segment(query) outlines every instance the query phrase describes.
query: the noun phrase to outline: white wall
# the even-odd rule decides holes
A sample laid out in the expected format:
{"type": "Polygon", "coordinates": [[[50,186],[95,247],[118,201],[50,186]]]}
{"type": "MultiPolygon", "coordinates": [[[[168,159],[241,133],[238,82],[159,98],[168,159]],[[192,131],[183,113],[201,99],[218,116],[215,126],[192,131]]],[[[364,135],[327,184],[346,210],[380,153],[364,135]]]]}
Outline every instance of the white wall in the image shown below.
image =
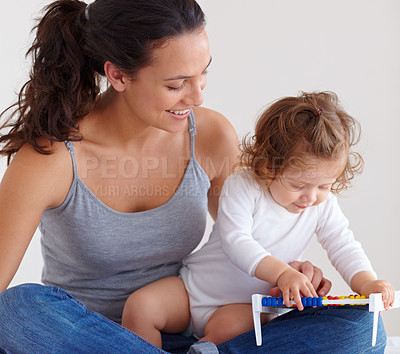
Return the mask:
{"type": "MultiPolygon", "coordinates": [[[[396,0],[301,0],[199,0],[207,15],[213,62],[210,68],[208,85],[205,91],[205,105],[222,113],[230,119],[241,137],[253,128],[255,117],[266,104],[279,97],[296,94],[301,90],[333,90],[338,94],[347,110],[362,123],[363,136],[360,148],[366,162],[364,173],[355,180],[354,187],[340,202],[349,219],[356,236],[362,243],[380,278],[391,280],[396,289],[400,289],[400,274],[396,270],[398,253],[400,249],[400,235],[396,223],[400,199],[398,176],[399,150],[398,133],[400,129],[398,103],[400,95],[400,1],[396,0]]],[[[37,0],[14,0],[1,15],[0,27],[1,57],[0,110],[14,101],[14,95],[26,78],[28,65],[23,56],[29,43],[28,34],[39,9],[48,2],[37,0]]],[[[36,234],[13,284],[40,281],[41,258],[39,244],[40,235],[36,234]]],[[[319,266],[334,283],[331,294],[348,295],[351,291],[332,267],[318,243],[313,243],[305,256],[319,266]]],[[[388,335],[400,337],[400,310],[393,310],[383,314],[388,335]]]]}

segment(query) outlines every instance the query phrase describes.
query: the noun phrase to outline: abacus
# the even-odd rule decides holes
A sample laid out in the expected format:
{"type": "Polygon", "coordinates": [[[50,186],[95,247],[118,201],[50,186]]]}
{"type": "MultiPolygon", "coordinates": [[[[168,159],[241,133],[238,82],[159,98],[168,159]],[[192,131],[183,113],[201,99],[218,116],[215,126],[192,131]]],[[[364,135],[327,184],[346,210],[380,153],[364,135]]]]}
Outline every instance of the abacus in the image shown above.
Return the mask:
{"type": "MultiPolygon", "coordinates": [[[[312,298],[302,297],[302,303],[304,307],[353,305],[369,305],[369,311],[374,312],[372,336],[372,346],[375,346],[376,342],[377,330],[379,313],[384,309],[381,293],[373,293],[367,298],[357,295],[334,297],[330,296],[326,297],[310,297],[312,298]]],[[[262,312],[282,314],[294,309],[296,305],[292,299],[291,304],[295,306],[292,308],[286,307],[282,297],[273,297],[265,295],[254,294],[252,296],[252,305],[253,317],[256,341],[257,346],[262,345],[261,324],[260,316],[262,312]]],[[[400,307],[400,291],[395,291],[395,300],[391,309],[394,308],[400,307]]]]}

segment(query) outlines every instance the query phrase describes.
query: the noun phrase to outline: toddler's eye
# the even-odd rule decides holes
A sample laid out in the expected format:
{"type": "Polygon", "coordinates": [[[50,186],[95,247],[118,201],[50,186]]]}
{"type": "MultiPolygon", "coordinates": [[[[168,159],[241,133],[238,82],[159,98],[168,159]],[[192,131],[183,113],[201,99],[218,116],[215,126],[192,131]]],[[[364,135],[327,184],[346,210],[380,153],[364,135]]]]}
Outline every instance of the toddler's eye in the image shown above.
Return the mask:
{"type": "Polygon", "coordinates": [[[291,187],[296,190],[300,190],[304,188],[304,185],[298,185],[292,184],[291,187]]]}
{"type": "Polygon", "coordinates": [[[320,186],[319,188],[322,190],[329,190],[331,187],[331,185],[327,185],[329,186],[320,186]]]}

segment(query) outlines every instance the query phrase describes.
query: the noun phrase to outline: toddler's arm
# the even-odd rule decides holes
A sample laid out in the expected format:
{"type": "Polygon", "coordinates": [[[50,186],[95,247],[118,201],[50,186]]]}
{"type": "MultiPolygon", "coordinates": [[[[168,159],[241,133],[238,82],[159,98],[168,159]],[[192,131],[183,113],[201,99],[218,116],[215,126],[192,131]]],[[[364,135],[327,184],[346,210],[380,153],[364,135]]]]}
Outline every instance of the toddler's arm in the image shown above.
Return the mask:
{"type": "Polygon", "coordinates": [[[286,306],[290,307],[290,296],[291,294],[300,312],[304,308],[301,300],[301,296],[312,297],[316,297],[318,296],[313,286],[307,276],[294,269],[286,263],[272,256],[266,256],[260,261],[255,270],[255,276],[260,279],[272,284],[276,284],[281,289],[284,302],[286,306]]]}
{"type": "Polygon", "coordinates": [[[391,284],[387,281],[383,280],[377,280],[375,276],[371,273],[367,271],[363,271],[358,273],[352,278],[351,283],[351,289],[361,295],[368,296],[372,293],[382,293],[382,297],[386,311],[393,305],[395,297],[395,293],[394,289],[391,284]]]}

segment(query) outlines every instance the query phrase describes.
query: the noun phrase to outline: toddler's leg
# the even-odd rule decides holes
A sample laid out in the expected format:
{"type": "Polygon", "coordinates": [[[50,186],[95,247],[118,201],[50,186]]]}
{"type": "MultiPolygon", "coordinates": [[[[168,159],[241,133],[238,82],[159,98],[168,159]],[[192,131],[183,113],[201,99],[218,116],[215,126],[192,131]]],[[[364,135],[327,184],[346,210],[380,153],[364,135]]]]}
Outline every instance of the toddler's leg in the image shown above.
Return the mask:
{"type": "MultiPolygon", "coordinates": [[[[251,304],[231,304],[222,307],[215,311],[211,316],[204,330],[204,336],[200,341],[209,341],[218,344],[226,341],[248,331],[252,330],[254,327],[253,323],[252,308],[251,304]]],[[[262,314],[261,321],[263,325],[275,317],[277,316],[273,314],[262,314]]]]}
{"type": "Polygon", "coordinates": [[[189,301],[183,281],[176,277],[167,277],[150,284],[136,291],[129,296],[124,307],[122,318],[122,325],[155,345],[161,347],[161,336],[160,331],[168,333],[179,333],[185,331],[189,323],[190,318],[189,301]]]}

